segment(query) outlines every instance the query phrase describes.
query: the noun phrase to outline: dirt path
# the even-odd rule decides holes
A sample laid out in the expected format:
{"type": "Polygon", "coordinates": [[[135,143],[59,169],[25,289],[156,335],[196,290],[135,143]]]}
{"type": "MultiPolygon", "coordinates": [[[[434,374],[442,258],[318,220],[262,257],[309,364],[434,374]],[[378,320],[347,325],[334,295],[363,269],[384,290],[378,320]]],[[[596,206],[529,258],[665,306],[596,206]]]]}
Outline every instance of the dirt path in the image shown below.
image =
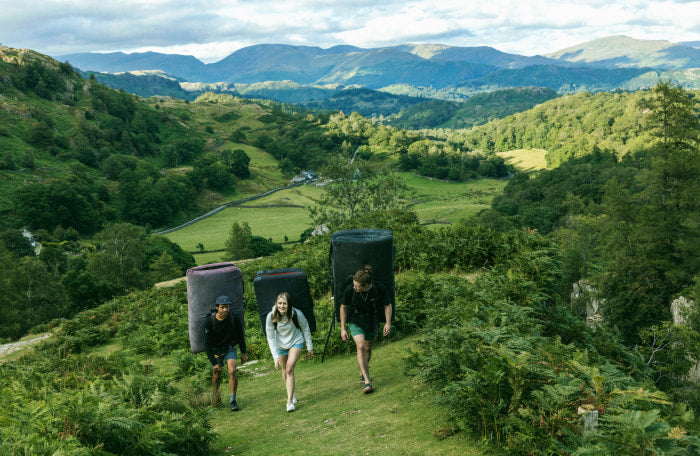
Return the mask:
{"type": "Polygon", "coordinates": [[[22,340],[7,344],[0,345],[0,358],[1,358],[14,352],[25,348],[33,345],[49,337],[51,334],[41,334],[43,335],[33,337],[28,339],[22,340]]]}

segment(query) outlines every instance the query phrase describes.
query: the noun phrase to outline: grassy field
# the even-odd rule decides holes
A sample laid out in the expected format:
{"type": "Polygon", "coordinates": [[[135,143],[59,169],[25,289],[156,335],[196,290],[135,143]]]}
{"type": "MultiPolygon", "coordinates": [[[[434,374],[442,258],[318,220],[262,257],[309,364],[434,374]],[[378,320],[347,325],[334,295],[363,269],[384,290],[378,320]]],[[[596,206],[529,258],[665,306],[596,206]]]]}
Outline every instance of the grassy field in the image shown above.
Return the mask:
{"type": "Polygon", "coordinates": [[[214,443],[213,455],[294,455],[335,456],[344,455],[421,456],[425,455],[466,456],[487,454],[473,441],[461,433],[444,438],[450,427],[441,409],[433,403],[425,387],[403,374],[405,353],[410,347],[417,348],[410,339],[378,347],[373,353],[371,373],[376,392],[369,395],[362,394],[356,360],[353,355],[327,358],[324,363],[319,362],[323,347],[317,347],[315,361],[300,361],[295,371],[296,376],[297,410],[291,413],[285,411],[286,395],[281,373],[274,371],[271,360],[243,367],[239,378],[238,399],[241,411],[233,413],[227,408],[217,408],[211,417],[219,437],[214,443]]]}
{"type": "Polygon", "coordinates": [[[526,172],[532,172],[545,169],[549,169],[545,158],[547,151],[539,149],[520,149],[504,152],[500,152],[496,154],[500,156],[510,164],[514,165],[518,170],[526,172]]]}
{"type": "MultiPolygon", "coordinates": [[[[273,242],[281,243],[285,242],[285,235],[290,242],[298,240],[302,232],[311,226],[309,210],[322,195],[323,189],[310,184],[281,191],[238,207],[228,208],[206,219],[166,235],[171,240],[186,250],[195,253],[200,242],[206,251],[223,250],[231,225],[234,221],[248,223],[254,235],[271,238],[273,242]]],[[[507,181],[490,179],[479,179],[464,183],[443,182],[416,176],[411,173],[401,173],[407,184],[415,190],[412,209],[416,211],[420,221],[427,223],[451,223],[474,215],[484,209],[488,208],[493,197],[501,193],[507,181]]],[[[196,264],[205,264],[221,261],[222,252],[195,254],[196,264]]]]}
{"type": "Polygon", "coordinates": [[[410,172],[402,172],[401,175],[410,187],[416,191],[412,199],[416,202],[412,208],[417,214],[421,222],[437,222],[452,223],[464,218],[468,218],[489,207],[492,200],[495,196],[501,193],[507,182],[506,180],[486,179],[478,179],[463,183],[440,181],[417,176],[410,172]]]}

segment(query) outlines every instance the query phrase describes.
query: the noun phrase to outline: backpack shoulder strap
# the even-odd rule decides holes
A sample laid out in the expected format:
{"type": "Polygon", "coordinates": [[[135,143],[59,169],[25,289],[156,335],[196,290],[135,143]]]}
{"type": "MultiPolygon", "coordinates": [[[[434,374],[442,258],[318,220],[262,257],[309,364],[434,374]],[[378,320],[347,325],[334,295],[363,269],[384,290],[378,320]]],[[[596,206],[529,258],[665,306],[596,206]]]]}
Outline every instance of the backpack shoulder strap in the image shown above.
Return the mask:
{"type": "Polygon", "coordinates": [[[292,320],[297,329],[301,329],[299,324],[297,315],[296,310],[295,308],[292,313],[292,320]]]}

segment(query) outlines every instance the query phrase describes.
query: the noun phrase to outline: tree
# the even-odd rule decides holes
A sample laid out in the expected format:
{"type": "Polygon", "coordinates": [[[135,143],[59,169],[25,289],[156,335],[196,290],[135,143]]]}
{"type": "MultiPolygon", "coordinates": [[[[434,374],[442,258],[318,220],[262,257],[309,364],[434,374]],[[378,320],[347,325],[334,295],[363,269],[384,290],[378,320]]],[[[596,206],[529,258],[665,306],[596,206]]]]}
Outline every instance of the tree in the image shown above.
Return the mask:
{"type": "Polygon", "coordinates": [[[225,254],[223,258],[224,261],[228,261],[251,258],[252,256],[252,251],[250,248],[250,239],[252,235],[252,230],[246,221],[241,224],[237,222],[233,222],[229,231],[228,237],[225,243],[225,254]]]}
{"type": "Polygon", "coordinates": [[[697,196],[699,192],[700,172],[698,142],[699,122],[694,102],[682,88],[662,82],[655,87],[650,97],[641,103],[647,114],[644,124],[652,139],[648,152],[649,159],[641,162],[650,166],[638,172],[635,179],[623,186],[612,178],[606,187],[605,210],[609,215],[612,229],[608,231],[607,239],[612,247],[606,252],[607,268],[600,281],[602,296],[607,302],[602,312],[608,321],[619,328],[628,344],[639,343],[640,331],[670,319],[670,306],[672,298],[691,284],[699,266],[698,219],[697,196]]]}
{"type": "Polygon", "coordinates": [[[132,288],[140,288],[146,284],[142,272],[144,266],[145,254],[145,229],[126,223],[111,224],[94,236],[99,245],[97,252],[90,257],[88,264],[88,271],[96,277],[100,277],[114,284],[121,289],[132,288]]]}
{"type": "Polygon", "coordinates": [[[228,170],[230,172],[236,176],[244,179],[250,177],[251,174],[249,169],[250,157],[241,149],[236,149],[234,150],[225,150],[222,154],[224,163],[228,170]]]}
{"type": "Polygon", "coordinates": [[[313,221],[317,225],[324,224],[330,228],[338,226],[344,221],[353,217],[384,209],[398,208],[404,205],[402,200],[408,193],[408,187],[400,176],[387,168],[380,168],[376,169],[368,162],[364,160],[350,160],[343,158],[336,158],[330,160],[328,165],[321,171],[321,176],[329,182],[319,203],[310,210],[313,221]]]}
{"type": "Polygon", "coordinates": [[[272,242],[270,239],[266,239],[261,236],[251,236],[249,244],[250,249],[253,257],[267,256],[272,254],[284,250],[280,244],[272,242]]]}
{"type": "Polygon", "coordinates": [[[165,281],[182,276],[182,272],[177,264],[167,251],[164,251],[161,256],[157,258],[154,262],[150,264],[149,268],[151,272],[151,281],[155,283],[165,281]]]}
{"type": "Polygon", "coordinates": [[[660,260],[658,267],[666,271],[667,278],[678,286],[687,286],[698,267],[698,257],[700,250],[698,240],[698,196],[700,192],[700,122],[694,99],[679,86],[673,86],[668,82],[661,82],[652,90],[652,97],[643,101],[642,106],[650,111],[645,124],[655,138],[650,149],[651,169],[648,176],[648,202],[642,220],[648,240],[647,247],[651,250],[650,254],[660,260]]]}
{"type": "Polygon", "coordinates": [[[20,230],[14,229],[6,229],[0,232],[0,241],[4,244],[5,248],[17,258],[20,258],[26,256],[34,256],[34,250],[29,240],[24,236],[20,230]]]}
{"type": "Polygon", "coordinates": [[[228,190],[234,190],[235,188],[233,178],[225,166],[218,162],[208,166],[204,169],[207,180],[207,186],[212,189],[221,191],[228,190]]]}
{"type": "Polygon", "coordinates": [[[178,274],[183,276],[187,269],[197,266],[195,260],[191,253],[184,250],[177,244],[163,236],[155,235],[150,235],[146,240],[146,263],[151,265],[161,257],[165,252],[169,255],[178,269],[178,274]]]}

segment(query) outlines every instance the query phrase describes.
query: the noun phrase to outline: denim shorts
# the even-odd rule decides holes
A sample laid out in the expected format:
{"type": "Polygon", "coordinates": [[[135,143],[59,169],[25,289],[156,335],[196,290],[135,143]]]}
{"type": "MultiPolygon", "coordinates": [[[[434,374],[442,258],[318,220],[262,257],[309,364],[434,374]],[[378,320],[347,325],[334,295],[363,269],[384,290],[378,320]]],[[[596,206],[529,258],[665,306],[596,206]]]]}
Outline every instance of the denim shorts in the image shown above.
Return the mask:
{"type": "MultiPolygon", "coordinates": [[[[284,349],[277,348],[277,354],[280,356],[287,356],[289,353],[289,349],[284,350],[284,349]]],[[[301,349],[303,348],[303,344],[299,343],[295,344],[290,348],[296,348],[301,349]]]]}
{"type": "Polygon", "coordinates": [[[237,355],[236,346],[234,345],[229,345],[226,353],[223,352],[217,355],[214,355],[215,359],[219,365],[221,357],[223,356],[223,359],[224,363],[230,359],[237,360],[237,355]]]}

